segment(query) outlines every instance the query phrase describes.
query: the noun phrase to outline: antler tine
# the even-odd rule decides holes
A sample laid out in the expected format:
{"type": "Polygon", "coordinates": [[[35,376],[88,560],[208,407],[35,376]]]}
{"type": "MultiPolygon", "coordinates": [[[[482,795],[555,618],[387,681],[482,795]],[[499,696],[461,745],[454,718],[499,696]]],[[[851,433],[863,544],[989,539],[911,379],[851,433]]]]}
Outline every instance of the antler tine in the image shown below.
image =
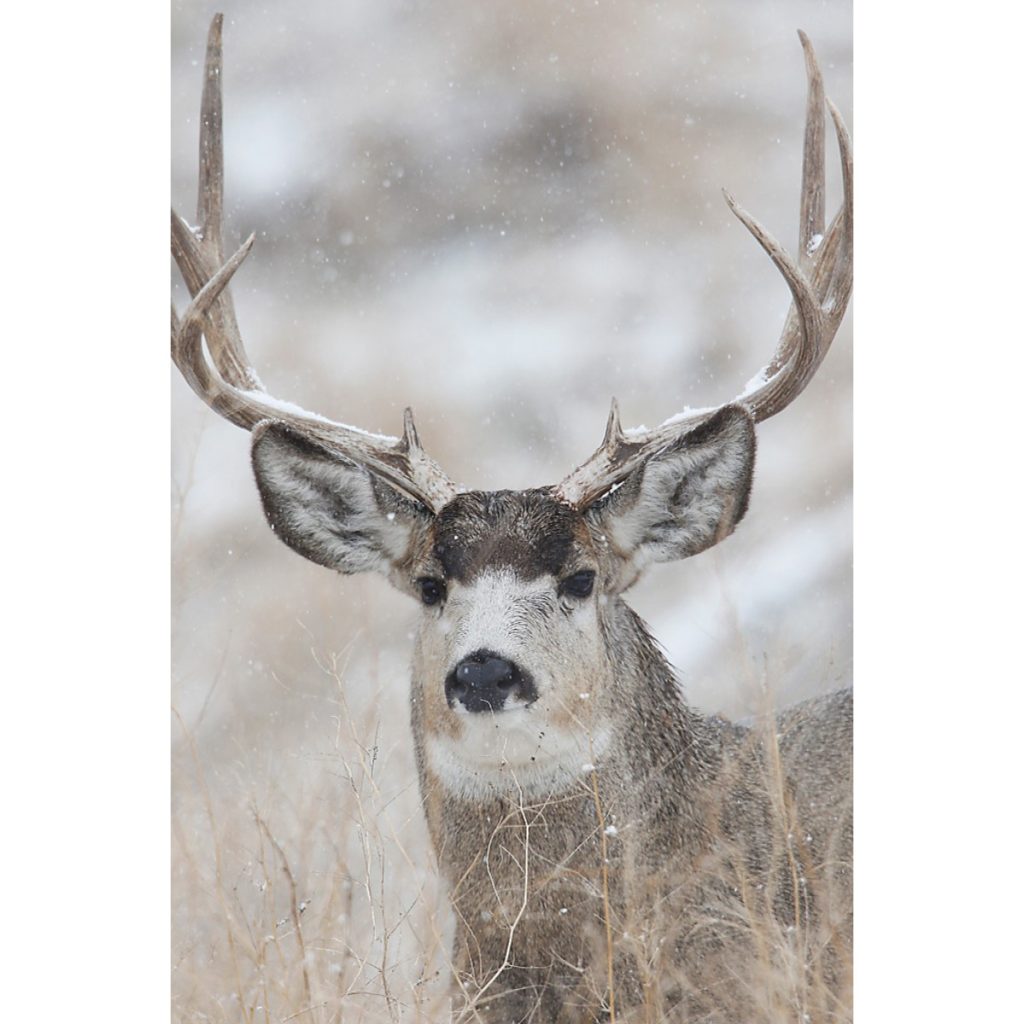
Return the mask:
{"type": "Polygon", "coordinates": [[[824,87],[822,75],[809,39],[803,31],[799,29],[798,34],[804,53],[808,87],[804,140],[798,250],[801,268],[808,266],[816,237],[823,235],[825,223],[825,151],[824,87]]]}
{"type": "Polygon", "coordinates": [[[191,387],[210,407],[234,424],[250,430],[266,419],[285,423],[344,458],[363,465],[433,511],[438,511],[458,493],[453,483],[420,446],[410,409],[405,412],[403,437],[399,439],[370,433],[330,420],[268,395],[245,352],[227,285],[253,245],[253,235],[225,262],[222,236],[223,202],[222,57],[221,38],[223,16],[217,13],[211,23],[207,44],[201,112],[198,229],[194,230],[171,210],[171,246],[173,256],[193,299],[183,317],[178,318],[172,304],[171,337],[172,358],[191,387]]]}
{"type": "MultiPolygon", "coordinates": [[[[738,205],[728,192],[723,193],[730,208],[763,248],[785,279],[794,299],[772,358],[733,402],[744,405],[758,423],[787,407],[805,388],[826,355],[844,315],[852,289],[853,193],[853,166],[849,134],[836,107],[825,96],[820,66],[808,37],[801,31],[799,36],[804,53],[808,85],[798,238],[799,256],[795,262],[760,223],[738,205]],[[840,151],[843,183],[843,206],[824,231],[825,179],[824,127],[826,103],[833,122],[840,151]]],[[[564,502],[582,509],[600,498],[650,456],[707,419],[720,407],[679,413],[651,431],[606,431],[606,438],[596,452],[557,486],[554,493],[564,502]]]]}
{"type": "Polygon", "coordinates": [[[844,198],[843,206],[836,220],[842,227],[837,259],[822,306],[837,330],[847,307],[852,290],[853,276],[854,195],[852,146],[848,130],[837,107],[829,99],[827,103],[839,144],[844,198]]]}
{"type": "Polygon", "coordinates": [[[759,243],[781,273],[790,289],[799,330],[790,332],[784,330],[773,359],[755,381],[765,378],[763,384],[750,388],[735,400],[746,405],[756,422],[765,419],[779,411],[791,402],[807,383],[820,363],[821,343],[824,325],[824,314],[811,284],[796,263],[762,225],[725,193],[726,200],[732,211],[759,243]]]}
{"type": "Polygon", "coordinates": [[[210,313],[223,298],[229,281],[250,251],[255,237],[251,235],[240,248],[200,289],[179,322],[172,304],[172,359],[188,383],[215,411],[235,424],[250,429],[265,416],[266,404],[253,400],[251,392],[239,389],[224,379],[219,371],[208,364],[202,346],[204,328],[208,325],[210,313]]]}
{"type": "Polygon", "coordinates": [[[219,264],[224,258],[221,234],[223,211],[223,183],[224,179],[222,78],[223,66],[222,34],[223,15],[219,13],[214,15],[208,32],[201,103],[199,154],[199,188],[197,200],[197,220],[214,261],[219,264]]]}

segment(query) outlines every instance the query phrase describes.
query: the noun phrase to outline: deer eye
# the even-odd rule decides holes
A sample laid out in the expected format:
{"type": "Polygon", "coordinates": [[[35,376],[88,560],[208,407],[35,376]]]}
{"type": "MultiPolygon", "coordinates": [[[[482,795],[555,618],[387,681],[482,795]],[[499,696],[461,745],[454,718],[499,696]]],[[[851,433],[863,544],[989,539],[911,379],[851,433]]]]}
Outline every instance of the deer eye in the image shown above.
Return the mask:
{"type": "Polygon", "coordinates": [[[559,596],[568,596],[578,598],[586,598],[592,593],[596,573],[592,570],[586,570],[574,574],[564,579],[559,583],[558,590],[559,596]]]}
{"type": "Polygon", "coordinates": [[[424,605],[431,606],[437,604],[445,598],[446,594],[446,587],[443,581],[433,578],[420,578],[416,582],[420,589],[421,598],[424,605]]]}

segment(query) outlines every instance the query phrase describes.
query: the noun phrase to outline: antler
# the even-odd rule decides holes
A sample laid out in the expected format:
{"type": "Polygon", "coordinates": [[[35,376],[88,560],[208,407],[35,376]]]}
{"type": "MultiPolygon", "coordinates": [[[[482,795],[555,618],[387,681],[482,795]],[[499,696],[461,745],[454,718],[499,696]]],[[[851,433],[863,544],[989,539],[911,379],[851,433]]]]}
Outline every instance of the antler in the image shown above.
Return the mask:
{"type": "Polygon", "coordinates": [[[221,38],[223,15],[214,16],[208,35],[201,111],[198,210],[199,229],[193,229],[171,210],[171,246],[173,255],[193,300],[180,320],[171,304],[171,356],[190,386],[211,408],[236,425],[249,429],[265,419],[286,423],[340,456],[368,468],[433,511],[438,511],[458,493],[453,483],[421,447],[410,408],[405,410],[402,439],[373,434],[328,419],[268,395],[246,355],[227,285],[253,245],[253,235],[225,262],[221,232],[223,205],[222,64],[221,38]]]}
{"type": "MultiPolygon", "coordinates": [[[[796,263],[762,225],[734,201],[728,192],[723,193],[731,210],[757,240],[783,276],[794,299],[772,359],[732,402],[745,406],[758,423],[787,407],[803,390],[823,360],[843,318],[852,291],[853,207],[852,155],[849,134],[836,107],[825,98],[821,72],[809,39],[800,31],[808,81],[799,234],[799,259],[796,263]],[[825,171],[824,144],[826,103],[833,122],[840,150],[843,182],[843,206],[824,232],[825,171]]],[[[604,439],[596,452],[554,489],[560,501],[584,509],[625,478],[644,461],[717,412],[717,408],[682,412],[651,431],[622,431],[617,402],[613,399],[604,439]]]]}

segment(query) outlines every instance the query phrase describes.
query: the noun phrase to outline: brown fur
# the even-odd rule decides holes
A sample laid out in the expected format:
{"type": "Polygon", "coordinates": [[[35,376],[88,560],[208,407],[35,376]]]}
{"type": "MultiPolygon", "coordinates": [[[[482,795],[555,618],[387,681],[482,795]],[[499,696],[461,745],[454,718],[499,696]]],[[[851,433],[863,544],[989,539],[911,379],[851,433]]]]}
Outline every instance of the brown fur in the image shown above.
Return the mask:
{"type": "MultiPolygon", "coordinates": [[[[581,1021],[641,1015],[646,1020],[751,1021],[763,999],[753,965],[777,962],[788,942],[774,942],[773,924],[801,937],[798,971],[824,978],[833,993],[849,948],[849,763],[851,707],[847,696],[825,698],[749,729],[697,715],[684,704],[668,667],[643,626],[620,597],[649,563],[688,557],[726,538],[746,511],[754,462],[754,422],[784,409],[813,375],[841,322],[852,284],[852,194],[847,187],[843,213],[812,248],[812,232],[824,230],[823,88],[812,48],[803,34],[809,90],[800,233],[801,275],[729,195],[726,200],[785,276],[796,302],[775,358],[788,359],[734,405],[672,421],[632,439],[622,432],[614,404],[602,447],[555,490],[461,494],[422,449],[409,412],[401,441],[377,437],[288,408],[265,395],[247,361],[225,288],[252,241],[222,264],[221,17],[216,16],[209,35],[202,117],[199,232],[172,213],[172,249],[194,300],[181,320],[172,315],[172,355],[189,384],[220,414],[253,432],[253,463],[268,522],[282,540],[305,557],[342,572],[381,571],[401,590],[424,601],[413,679],[412,718],[424,808],[458,919],[455,954],[461,1001],[467,1013],[491,1021],[581,1021]],[[594,594],[576,593],[566,573],[595,572],[594,594]]],[[[846,183],[852,178],[848,135],[833,107],[846,183]]],[[[825,996],[817,1016],[834,1016],[845,995],[825,996]]]]}
{"type": "MultiPolygon", "coordinates": [[[[458,922],[455,953],[459,997],[467,1012],[487,1021],[587,1021],[605,1019],[610,1003],[606,934],[612,933],[614,990],[621,1020],[657,1005],[657,1020],[749,1021],[758,999],[734,981],[757,961],[764,921],[830,938],[815,948],[816,961],[832,970],[848,953],[850,930],[849,746],[852,708],[846,694],[819,699],[752,728],[701,717],[685,704],[670,670],[640,621],[619,597],[611,594],[598,611],[607,672],[588,703],[586,728],[611,727],[613,742],[593,767],[559,792],[523,795],[511,789],[484,799],[453,795],[428,765],[424,742],[452,719],[436,680],[420,674],[414,681],[412,717],[424,806],[440,866],[449,884],[458,922]],[[602,862],[608,857],[607,906],[602,862]]],[[[512,542],[529,518],[569,525],[577,550],[563,565],[603,555],[583,515],[558,508],[540,491],[520,495],[466,496],[445,523],[480,561],[466,560],[467,577],[502,551],[522,569],[525,550],[512,542]]],[[[615,578],[612,565],[603,565],[601,579],[615,578]]],[[[563,720],[580,719],[567,706],[563,720]]],[[[430,661],[420,649],[417,667],[430,661]]]]}
{"type": "Polygon", "coordinates": [[[272,526],[298,552],[346,571],[375,567],[424,604],[413,660],[412,723],[423,802],[435,850],[456,911],[455,961],[458,1001],[469,1018],[498,1022],[591,1021],[618,1018],[749,1023],[771,996],[771,971],[812,977],[818,1016],[842,1014],[850,937],[850,700],[834,694],[747,728],[697,714],[685,704],[673,675],[645,628],[620,596],[647,564],[695,554],[729,535],[747,507],[754,459],[753,424],[745,410],[728,406],[692,435],[653,455],[610,495],[581,511],[558,500],[550,489],[456,495],[437,515],[427,514],[360,467],[270,426],[254,442],[254,462],[272,526]],[[458,664],[483,650],[530,679],[528,697],[472,710],[447,690],[458,664]],[[563,585],[581,570],[595,574],[592,594],[575,594],[563,585]]]}

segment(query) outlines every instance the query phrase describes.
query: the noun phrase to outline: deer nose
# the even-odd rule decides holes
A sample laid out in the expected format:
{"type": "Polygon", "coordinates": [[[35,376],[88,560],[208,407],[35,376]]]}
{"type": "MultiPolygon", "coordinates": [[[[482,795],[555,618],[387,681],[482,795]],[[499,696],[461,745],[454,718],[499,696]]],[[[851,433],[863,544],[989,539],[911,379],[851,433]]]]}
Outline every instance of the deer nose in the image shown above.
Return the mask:
{"type": "Polygon", "coordinates": [[[457,702],[470,712],[501,710],[510,694],[533,688],[524,686],[525,676],[515,664],[489,651],[480,650],[464,658],[447,677],[445,684],[446,699],[452,708],[457,702]]]}

